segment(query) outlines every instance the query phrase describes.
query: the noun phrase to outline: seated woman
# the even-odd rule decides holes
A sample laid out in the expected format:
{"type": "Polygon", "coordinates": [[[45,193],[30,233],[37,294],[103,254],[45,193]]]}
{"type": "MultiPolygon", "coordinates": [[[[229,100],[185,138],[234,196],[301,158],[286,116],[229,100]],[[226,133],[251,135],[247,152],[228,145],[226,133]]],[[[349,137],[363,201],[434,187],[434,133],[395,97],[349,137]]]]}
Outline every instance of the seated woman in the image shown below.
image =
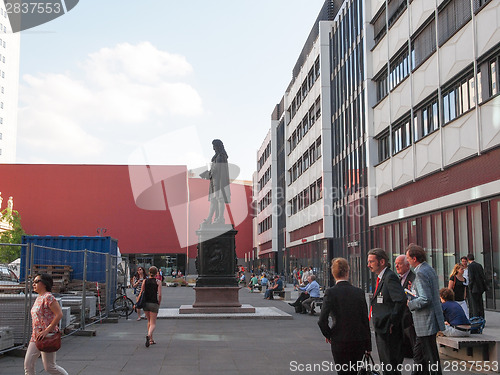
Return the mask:
{"type": "Polygon", "coordinates": [[[442,308],[446,326],[445,330],[441,332],[444,336],[459,337],[470,336],[470,323],[466,316],[464,311],[458,303],[454,301],[454,292],[449,288],[442,288],[440,291],[440,297],[442,304],[442,308]]]}

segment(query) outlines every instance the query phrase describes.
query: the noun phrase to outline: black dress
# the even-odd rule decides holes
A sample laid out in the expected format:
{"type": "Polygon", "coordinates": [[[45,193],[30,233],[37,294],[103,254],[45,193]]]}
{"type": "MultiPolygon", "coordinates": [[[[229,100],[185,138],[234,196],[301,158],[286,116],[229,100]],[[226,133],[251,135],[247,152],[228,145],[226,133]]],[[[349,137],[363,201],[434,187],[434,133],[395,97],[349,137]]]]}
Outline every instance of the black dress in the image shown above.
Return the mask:
{"type": "Polygon", "coordinates": [[[460,302],[464,301],[465,297],[465,291],[466,285],[465,287],[464,282],[459,280],[456,276],[453,276],[449,278],[451,279],[449,280],[454,281],[454,285],[453,292],[454,290],[455,300],[456,302],[460,302]]]}

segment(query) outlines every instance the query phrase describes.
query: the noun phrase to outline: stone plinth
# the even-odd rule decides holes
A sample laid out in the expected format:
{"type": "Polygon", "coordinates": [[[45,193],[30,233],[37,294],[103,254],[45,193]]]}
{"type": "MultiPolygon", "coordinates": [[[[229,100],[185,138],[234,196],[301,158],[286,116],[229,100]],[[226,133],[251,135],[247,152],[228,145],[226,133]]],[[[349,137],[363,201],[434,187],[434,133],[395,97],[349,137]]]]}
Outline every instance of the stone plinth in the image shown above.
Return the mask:
{"type": "Polygon", "coordinates": [[[179,310],[179,314],[200,313],[255,313],[255,308],[249,305],[241,305],[238,294],[240,287],[194,287],[196,295],[195,303],[191,306],[182,306],[179,310]]]}
{"type": "Polygon", "coordinates": [[[195,302],[192,306],[184,305],[179,309],[179,314],[249,313],[255,313],[255,308],[249,305],[240,305],[238,293],[240,289],[236,275],[237,269],[237,259],[235,249],[235,236],[237,232],[232,225],[220,224],[203,224],[197,232],[199,238],[198,249],[198,255],[196,259],[196,267],[199,275],[194,288],[195,292],[195,302]]]}

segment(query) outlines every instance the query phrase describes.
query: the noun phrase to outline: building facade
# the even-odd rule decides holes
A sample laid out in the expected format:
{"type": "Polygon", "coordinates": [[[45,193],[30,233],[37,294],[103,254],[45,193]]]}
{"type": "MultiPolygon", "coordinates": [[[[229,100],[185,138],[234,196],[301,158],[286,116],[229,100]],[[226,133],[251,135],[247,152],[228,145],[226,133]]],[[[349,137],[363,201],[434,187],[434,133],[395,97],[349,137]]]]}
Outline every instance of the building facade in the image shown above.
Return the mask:
{"type": "Polygon", "coordinates": [[[477,261],[484,265],[491,287],[486,296],[486,307],[492,309],[500,309],[498,274],[500,267],[500,235],[498,219],[500,212],[500,98],[498,94],[500,45],[500,2],[482,0],[404,1],[367,1],[369,25],[367,35],[369,90],[367,109],[373,118],[368,127],[369,147],[370,224],[373,232],[374,244],[387,250],[393,258],[402,253],[409,243],[418,243],[426,250],[429,262],[437,271],[441,286],[447,285],[450,272],[461,256],[473,253],[477,261]]]}
{"type": "Polygon", "coordinates": [[[366,269],[366,253],[372,247],[383,247],[393,260],[412,242],[422,245],[427,252],[430,264],[436,269],[442,286],[446,285],[452,267],[464,255],[471,253],[483,264],[491,287],[485,297],[487,308],[499,310],[500,235],[499,231],[500,201],[500,105],[498,65],[500,61],[500,3],[489,0],[370,0],[345,0],[337,5],[326,1],[321,13],[328,5],[335,15],[316,24],[317,32],[310,35],[293,73],[293,79],[284,96],[286,199],[286,237],[283,268],[288,273],[294,265],[313,265],[323,284],[328,284],[325,268],[333,257],[344,256],[350,261],[352,283],[369,291],[373,288],[373,275],[366,269]]]}
{"type": "Polygon", "coordinates": [[[18,97],[19,79],[20,33],[13,33],[10,24],[4,2],[0,2],[0,7],[0,163],[15,163],[16,155],[17,129],[18,97]]]}

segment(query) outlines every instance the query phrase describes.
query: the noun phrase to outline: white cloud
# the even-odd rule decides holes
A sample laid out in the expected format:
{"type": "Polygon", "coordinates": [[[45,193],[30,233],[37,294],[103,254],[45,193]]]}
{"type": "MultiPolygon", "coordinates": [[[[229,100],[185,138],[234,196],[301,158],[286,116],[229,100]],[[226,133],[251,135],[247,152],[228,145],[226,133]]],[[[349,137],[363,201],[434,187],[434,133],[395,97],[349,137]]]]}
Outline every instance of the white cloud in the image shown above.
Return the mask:
{"type": "Polygon", "coordinates": [[[44,161],[49,162],[106,163],[127,162],[128,152],[121,156],[109,154],[132,144],[138,144],[138,139],[149,139],[171,129],[173,121],[200,116],[203,112],[202,101],[196,90],[185,81],[192,72],[192,67],[183,56],[172,54],[159,50],[148,41],[134,45],[124,43],[111,48],[104,48],[90,55],[75,71],[67,74],[41,73],[34,75],[24,75],[20,89],[20,99],[18,135],[18,160],[24,162],[44,161]]]}

